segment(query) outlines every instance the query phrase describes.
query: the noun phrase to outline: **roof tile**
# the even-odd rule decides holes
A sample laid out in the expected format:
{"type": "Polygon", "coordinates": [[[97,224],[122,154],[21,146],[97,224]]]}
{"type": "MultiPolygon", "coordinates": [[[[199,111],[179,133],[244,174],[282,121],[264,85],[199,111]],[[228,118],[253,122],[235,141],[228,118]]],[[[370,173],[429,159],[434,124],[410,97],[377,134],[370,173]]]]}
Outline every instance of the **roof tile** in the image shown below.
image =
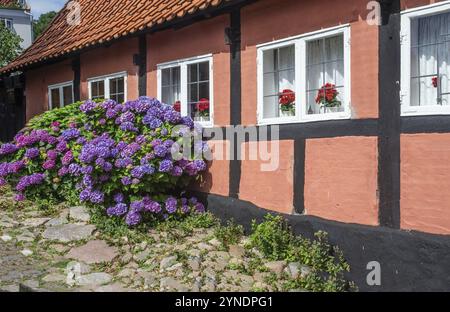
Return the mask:
{"type": "MultiPolygon", "coordinates": [[[[81,10],[81,25],[69,25],[67,19],[70,12],[67,3],[55,18],[45,32],[21,55],[8,65],[0,69],[0,73],[10,72],[22,69],[32,64],[58,57],[93,45],[110,41],[172,20],[207,8],[217,6],[223,2],[231,2],[235,0],[78,0],[81,10]]],[[[7,0],[0,0],[2,2],[7,0]]]]}

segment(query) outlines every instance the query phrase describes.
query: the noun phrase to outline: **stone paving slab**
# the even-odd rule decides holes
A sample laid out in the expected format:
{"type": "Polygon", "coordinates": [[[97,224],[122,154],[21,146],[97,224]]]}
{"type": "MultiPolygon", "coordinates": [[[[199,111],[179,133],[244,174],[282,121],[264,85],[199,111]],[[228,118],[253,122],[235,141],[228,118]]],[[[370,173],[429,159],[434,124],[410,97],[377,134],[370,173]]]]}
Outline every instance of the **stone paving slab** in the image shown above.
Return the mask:
{"type": "Polygon", "coordinates": [[[90,238],[95,229],[95,225],[75,224],[64,224],[62,225],[58,225],[49,227],[43,232],[42,236],[46,239],[65,243],[69,242],[82,240],[90,238]]]}
{"type": "Polygon", "coordinates": [[[98,240],[93,240],[80,247],[76,247],[70,250],[66,257],[72,259],[84,262],[88,264],[95,264],[107,262],[110,262],[115,259],[118,255],[118,248],[110,246],[104,241],[98,240]]]}

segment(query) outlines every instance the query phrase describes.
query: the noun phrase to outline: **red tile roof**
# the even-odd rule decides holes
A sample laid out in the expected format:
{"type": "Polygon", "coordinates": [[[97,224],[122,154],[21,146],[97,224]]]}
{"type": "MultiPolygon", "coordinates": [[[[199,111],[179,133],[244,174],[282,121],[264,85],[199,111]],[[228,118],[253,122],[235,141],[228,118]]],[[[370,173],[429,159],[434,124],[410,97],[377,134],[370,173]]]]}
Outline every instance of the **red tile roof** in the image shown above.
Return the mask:
{"type": "Polygon", "coordinates": [[[14,6],[18,4],[17,0],[0,0],[0,7],[7,7],[14,6]]]}
{"type": "Polygon", "coordinates": [[[215,7],[224,2],[231,2],[237,0],[78,0],[81,10],[81,23],[77,25],[69,25],[66,20],[71,13],[67,5],[62,9],[45,32],[21,55],[10,64],[0,69],[0,73],[5,73],[23,69],[28,66],[52,59],[98,44],[105,43],[127,35],[133,34],[144,29],[148,29],[195,12],[211,7],[215,7]]]}

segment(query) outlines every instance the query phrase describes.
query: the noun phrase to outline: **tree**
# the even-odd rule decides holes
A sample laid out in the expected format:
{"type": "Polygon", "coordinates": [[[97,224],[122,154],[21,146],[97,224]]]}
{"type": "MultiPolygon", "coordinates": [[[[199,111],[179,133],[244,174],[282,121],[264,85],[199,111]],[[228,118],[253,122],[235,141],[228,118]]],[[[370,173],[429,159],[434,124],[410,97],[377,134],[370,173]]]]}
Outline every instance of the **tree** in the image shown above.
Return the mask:
{"type": "Polygon", "coordinates": [[[4,24],[5,23],[0,23],[0,43],[1,41],[0,50],[0,68],[8,64],[20,54],[22,49],[19,44],[24,40],[8,29],[4,24]]]}
{"type": "Polygon", "coordinates": [[[54,11],[50,11],[40,16],[39,19],[33,21],[33,28],[34,38],[36,39],[47,27],[53,19],[57,14],[58,13],[54,11]]]}

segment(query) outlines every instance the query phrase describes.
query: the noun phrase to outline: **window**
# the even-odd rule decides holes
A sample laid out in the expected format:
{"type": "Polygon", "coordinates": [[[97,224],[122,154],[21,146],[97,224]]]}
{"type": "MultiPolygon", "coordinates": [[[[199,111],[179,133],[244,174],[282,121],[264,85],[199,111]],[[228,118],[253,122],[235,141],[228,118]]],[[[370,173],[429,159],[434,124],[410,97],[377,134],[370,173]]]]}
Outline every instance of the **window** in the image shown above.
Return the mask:
{"type": "Polygon", "coordinates": [[[263,52],[264,64],[264,71],[263,75],[264,85],[264,93],[263,108],[264,118],[274,118],[282,116],[295,116],[295,60],[295,45],[289,45],[287,46],[268,50],[263,52]],[[285,105],[281,105],[281,94],[284,94],[286,99],[285,105]],[[289,102],[289,98],[292,100],[289,102]]]}
{"type": "Polygon", "coordinates": [[[442,114],[450,114],[450,4],[437,4],[406,11],[402,16],[401,33],[401,58],[402,62],[401,87],[401,102],[403,115],[442,114]]]}
{"type": "Polygon", "coordinates": [[[190,116],[196,121],[201,123],[205,126],[213,126],[213,120],[212,71],[212,58],[209,56],[205,57],[201,57],[169,63],[158,66],[158,97],[164,103],[172,105],[184,116],[190,116]]]}
{"type": "Polygon", "coordinates": [[[13,31],[13,20],[8,18],[1,18],[0,16],[0,23],[1,23],[8,29],[12,31],[13,31]]]}
{"type": "Polygon", "coordinates": [[[74,102],[73,87],[73,82],[68,82],[60,84],[48,86],[48,90],[49,104],[49,109],[60,108],[73,103],[74,102]]]}
{"type": "Polygon", "coordinates": [[[92,78],[88,80],[89,84],[89,98],[94,100],[95,99],[112,99],[118,103],[122,103],[127,99],[126,92],[126,73],[114,74],[114,75],[92,78]]]}
{"type": "Polygon", "coordinates": [[[348,26],[343,26],[277,42],[258,46],[258,124],[264,124],[298,122],[332,119],[350,118],[350,34],[348,26]]]}

